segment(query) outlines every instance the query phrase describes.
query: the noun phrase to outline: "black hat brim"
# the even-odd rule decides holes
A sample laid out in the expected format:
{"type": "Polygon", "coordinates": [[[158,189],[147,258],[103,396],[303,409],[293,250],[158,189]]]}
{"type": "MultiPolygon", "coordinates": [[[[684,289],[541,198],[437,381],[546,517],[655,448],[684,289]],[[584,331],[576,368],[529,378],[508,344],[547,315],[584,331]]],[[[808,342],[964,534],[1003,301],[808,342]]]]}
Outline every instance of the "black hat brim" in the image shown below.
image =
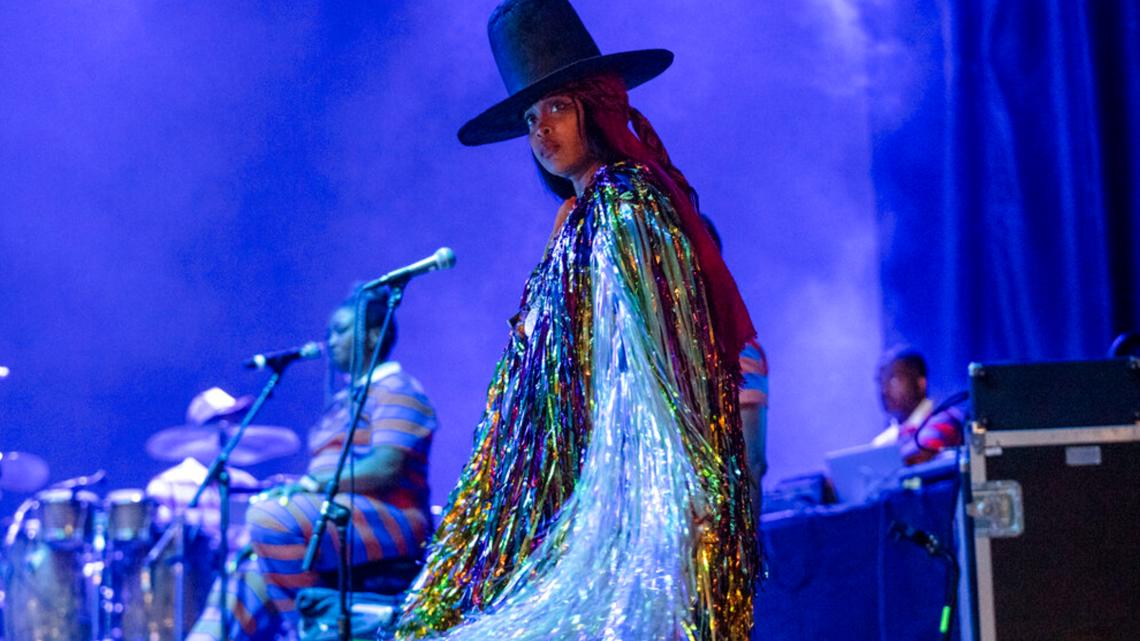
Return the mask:
{"type": "Polygon", "coordinates": [[[578,60],[543,77],[482,112],[462,126],[457,134],[461,143],[468,146],[474,146],[498,142],[526,135],[528,130],[523,118],[525,110],[541,98],[569,82],[604,73],[615,73],[622,77],[629,90],[661,74],[671,65],[675,55],[670,51],[663,49],[645,49],[597,56],[578,60]]]}

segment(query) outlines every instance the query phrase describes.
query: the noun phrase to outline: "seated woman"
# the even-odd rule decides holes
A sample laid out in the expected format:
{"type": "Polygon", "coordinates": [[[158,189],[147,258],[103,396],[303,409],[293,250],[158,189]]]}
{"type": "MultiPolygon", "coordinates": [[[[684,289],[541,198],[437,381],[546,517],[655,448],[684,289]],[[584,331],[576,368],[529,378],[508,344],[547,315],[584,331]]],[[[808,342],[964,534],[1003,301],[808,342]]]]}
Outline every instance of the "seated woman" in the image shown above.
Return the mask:
{"type": "MultiPolygon", "coordinates": [[[[352,510],[350,534],[350,562],[357,564],[394,560],[419,560],[432,529],[427,478],[428,454],[437,423],[434,410],[418,382],[388,358],[395,343],[394,323],[380,350],[381,361],[368,384],[367,401],[353,440],[348,471],[340,483],[338,501],[352,510]]],[[[323,489],[332,478],[353,412],[348,388],[332,393],[323,417],[308,435],[310,459],[306,474],[298,482],[279,486],[256,498],[247,513],[251,544],[257,560],[256,569],[236,575],[229,591],[230,639],[271,639],[280,632],[283,621],[296,621],[295,599],[299,590],[323,584],[320,576],[336,573],[340,543],[332,527],[325,533],[312,571],[301,571],[303,558],[324,498],[323,489]]],[[[354,363],[362,363],[375,347],[388,300],[385,290],[368,295],[364,305],[364,341],[356,341],[356,312],[352,296],[334,311],[329,323],[328,346],[331,380],[342,389],[348,383],[354,363]]],[[[216,598],[193,629],[190,640],[203,641],[220,638],[220,614],[216,598]]]]}

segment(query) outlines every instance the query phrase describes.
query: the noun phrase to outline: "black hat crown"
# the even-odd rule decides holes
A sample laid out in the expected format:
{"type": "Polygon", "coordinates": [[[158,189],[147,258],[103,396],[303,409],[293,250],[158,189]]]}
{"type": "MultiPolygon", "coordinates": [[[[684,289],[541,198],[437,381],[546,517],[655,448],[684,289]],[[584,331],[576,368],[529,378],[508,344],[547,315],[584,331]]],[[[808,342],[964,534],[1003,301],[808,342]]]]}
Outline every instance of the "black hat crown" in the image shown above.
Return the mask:
{"type": "Polygon", "coordinates": [[[569,82],[600,73],[618,73],[624,80],[628,89],[641,84],[662,73],[672,62],[674,54],[661,48],[603,55],[568,0],[506,0],[493,11],[488,21],[488,33],[493,55],[509,96],[464,125],[459,132],[459,140],[465,145],[480,145],[525,135],[527,131],[522,115],[527,108],[539,99],[569,82]]]}

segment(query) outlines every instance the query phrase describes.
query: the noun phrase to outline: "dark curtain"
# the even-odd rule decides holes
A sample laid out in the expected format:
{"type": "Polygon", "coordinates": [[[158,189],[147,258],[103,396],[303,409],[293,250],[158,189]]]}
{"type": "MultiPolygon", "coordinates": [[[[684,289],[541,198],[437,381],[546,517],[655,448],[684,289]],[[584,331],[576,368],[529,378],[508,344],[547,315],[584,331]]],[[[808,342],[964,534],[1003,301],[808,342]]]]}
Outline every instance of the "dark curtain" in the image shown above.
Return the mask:
{"type": "Polygon", "coordinates": [[[872,169],[878,208],[886,344],[910,343],[927,354],[936,395],[965,386],[967,364],[972,361],[1102,358],[1115,334],[1140,328],[1140,75],[1140,4],[1132,0],[1058,0],[988,1],[918,0],[910,4],[864,2],[864,24],[869,38],[868,87],[873,145],[872,169]]]}

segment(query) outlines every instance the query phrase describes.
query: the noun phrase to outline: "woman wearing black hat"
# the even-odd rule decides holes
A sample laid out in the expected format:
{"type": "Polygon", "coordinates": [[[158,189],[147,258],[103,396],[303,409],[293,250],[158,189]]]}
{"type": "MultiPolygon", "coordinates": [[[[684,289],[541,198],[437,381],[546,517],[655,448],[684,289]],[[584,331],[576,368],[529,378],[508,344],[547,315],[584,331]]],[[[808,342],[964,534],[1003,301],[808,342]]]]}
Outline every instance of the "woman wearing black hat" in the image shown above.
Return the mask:
{"type": "Polygon", "coordinates": [[[477,145],[526,135],[546,183],[565,200],[544,257],[527,281],[513,332],[490,385],[487,409],[477,429],[474,453],[462,474],[431,547],[424,572],[410,596],[401,623],[401,638],[494,639],[747,639],[752,623],[751,595],[756,556],[737,406],[738,353],[754,331],[734,283],[696,212],[694,192],[643,115],[629,106],[626,90],[659,75],[673,60],[670,51],[652,49],[603,56],[566,0],[507,0],[491,14],[489,32],[496,61],[511,96],[467,123],[458,134],[464,144],[477,145]]]}

